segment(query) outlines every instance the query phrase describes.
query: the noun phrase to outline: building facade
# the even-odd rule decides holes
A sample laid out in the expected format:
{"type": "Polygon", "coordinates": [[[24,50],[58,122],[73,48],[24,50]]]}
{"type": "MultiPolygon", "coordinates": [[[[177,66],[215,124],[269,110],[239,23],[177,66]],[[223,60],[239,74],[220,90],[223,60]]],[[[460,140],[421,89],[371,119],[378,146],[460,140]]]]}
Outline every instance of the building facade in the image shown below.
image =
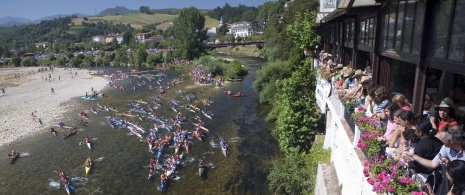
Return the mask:
{"type": "MultiPolygon", "coordinates": [[[[458,113],[464,113],[465,106],[465,20],[460,13],[465,13],[465,0],[428,0],[424,1],[408,0],[404,1],[384,0],[340,0],[342,1],[320,0],[320,9],[313,30],[321,36],[323,41],[320,48],[336,57],[335,63],[361,70],[370,65],[373,70],[373,81],[389,90],[390,94],[404,94],[412,104],[414,113],[419,114],[423,112],[424,100],[427,95],[437,106],[444,97],[450,97],[458,107],[458,113]]],[[[367,183],[362,174],[362,162],[366,159],[356,145],[359,134],[348,118],[343,105],[338,99],[331,94],[331,84],[319,77],[316,91],[318,104],[327,117],[327,122],[325,146],[332,149],[331,159],[334,164],[343,194],[370,194],[370,190],[365,187],[373,187],[367,183]]]]}

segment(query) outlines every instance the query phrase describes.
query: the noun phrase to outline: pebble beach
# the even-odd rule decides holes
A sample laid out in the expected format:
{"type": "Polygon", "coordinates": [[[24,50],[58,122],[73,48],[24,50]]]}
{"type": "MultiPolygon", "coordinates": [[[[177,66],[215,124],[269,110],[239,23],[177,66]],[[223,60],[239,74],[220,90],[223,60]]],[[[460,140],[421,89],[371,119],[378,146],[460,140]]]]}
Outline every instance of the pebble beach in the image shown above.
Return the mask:
{"type": "Polygon", "coordinates": [[[75,97],[84,96],[86,92],[90,94],[92,88],[100,92],[108,83],[106,78],[90,75],[89,69],[75,69],[53,68],[53,71],[49,69],[38,72],[39,68],[45,67],[22,67],[20,68],[0,68],[0,89],[4,89],[5,93],[0,90],[0,149],[16,141],[30,137],[43,132],[49,132],[50,126],[55,125],[62,115],[74,106],[69,100],[75,97]],[[52,92],[53,87],[54,95],[52,92]]]}

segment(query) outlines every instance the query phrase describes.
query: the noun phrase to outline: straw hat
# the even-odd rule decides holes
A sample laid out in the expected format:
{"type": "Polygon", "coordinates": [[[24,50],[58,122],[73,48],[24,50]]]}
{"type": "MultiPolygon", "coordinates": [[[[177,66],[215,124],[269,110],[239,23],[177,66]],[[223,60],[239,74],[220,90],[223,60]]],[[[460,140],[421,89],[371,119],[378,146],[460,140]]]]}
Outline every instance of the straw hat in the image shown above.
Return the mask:
{"type": "Polygon", "coordinates": [[[361,69],[357,69],[359,70],[356,70],[353,76],[352,77],[352,78],[356,78],[362,76],[366,76],[366,73],[365,75],[361,69]]]}
{"type": "Polygon", "coordinates": [[[336,64],[338,65],[334,68],[337,69],[343,69],[343,67],[344,69],[343,64],[336,64]]]}
{"type": "Polygon", "coordinates": [[[351,69],[349,69],[343,73],[344,78],[345,77],[349,77],[355,73],[356,72],[351,69]]]}
{"type": "Polygon", "coordinates": [[[370,77],[368,76],[362,76],[361,81],[361,83],[367,82],[371,82],[372,81],[370,77]]]}

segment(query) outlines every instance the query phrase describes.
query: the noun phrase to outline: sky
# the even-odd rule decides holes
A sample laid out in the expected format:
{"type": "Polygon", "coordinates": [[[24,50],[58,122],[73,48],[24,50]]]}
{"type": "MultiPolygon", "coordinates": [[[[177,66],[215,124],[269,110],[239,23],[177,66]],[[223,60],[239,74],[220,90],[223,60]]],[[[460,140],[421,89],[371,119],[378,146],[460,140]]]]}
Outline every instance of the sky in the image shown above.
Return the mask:
{"type": "Polygon", "coordinates": [[[109,8],[113,8],[117,6],[123,6],[129,9],[138,10],[140,6],[149,6],[150,9],[173,8],[195,7],[199,9],[213,9],[218,6],[222,7],[227,3],[233,7],[235,7],[241,4],[248,6],[255,6],[262,5],[264,2],[276,0],[197,0],[0,0],[0,18],[8,16],[25,18],[31,20],[39,19],[43,17],[56,15],[57,14],[67,14],[78,13],[90,15],[94,15],[99,13],[103,10],[109,8]]]}

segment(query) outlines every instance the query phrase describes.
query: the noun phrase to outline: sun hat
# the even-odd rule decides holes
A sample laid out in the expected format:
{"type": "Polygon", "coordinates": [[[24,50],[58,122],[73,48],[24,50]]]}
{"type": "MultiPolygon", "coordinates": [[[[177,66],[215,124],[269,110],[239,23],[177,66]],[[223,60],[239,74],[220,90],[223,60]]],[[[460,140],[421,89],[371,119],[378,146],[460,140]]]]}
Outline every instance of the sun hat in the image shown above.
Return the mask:
{"type": "Polygon", "coordinates": [[[361,69],[357,69],[359,70],[356,70],[353,76],[352,77],[352,78],[356,78],[362,76],[366,76],[366,73],[365,75],[361,69]]]}
{"type": "Polygon", "coordinates": [[[372,81],[370,77],[368,76],[362,76],[361,81],[361,83],[367,82],[371,82],[372,81]]]}
{"type": "Polygon", "coordinates": [[[453,107],[454,101],[449,98],[445,97],[447,98],[444,98],[441,102],[437,107],[437,108],[444,107],[453,107]]]}
{"type": "Polygon", "coordinates": [[[343,64],[336,64],[338,65],[334,68],[337,69],[343,69],[343,67],[344,69],[343,64]]]}
{"type": "Polygon", "coordinates": [[[346,70],[343,74],[344,77],[349,77],[355,73],[356,72],[351,69],[347,69],[349,70],[346,70]]]}

